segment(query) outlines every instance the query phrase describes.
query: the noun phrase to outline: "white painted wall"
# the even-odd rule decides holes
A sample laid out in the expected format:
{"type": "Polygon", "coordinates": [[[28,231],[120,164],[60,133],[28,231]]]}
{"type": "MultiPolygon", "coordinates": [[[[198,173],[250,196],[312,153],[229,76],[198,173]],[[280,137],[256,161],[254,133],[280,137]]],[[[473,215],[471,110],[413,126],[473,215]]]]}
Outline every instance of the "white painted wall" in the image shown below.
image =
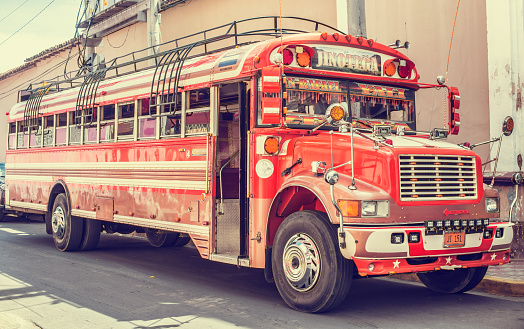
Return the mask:
{"type": "MultiPolygon", "coordinates": [[[[501,173],[518,171],[517,155],[523,153],[524,122],[522,107],[517,109],[517,95],[522,93],[524,85],[524,6],[522,0],[486,0],[487,27],[488,63],[490,129],[490,136],[494,138],[500,136],[503,121],[506,116],[512,116],[515,123],[515,129],[512,135],[503,139],[497,171],[501,173]]],[[[496,157],[497,145],[493,146],[491,153],[492,158],[496,157]]]]}

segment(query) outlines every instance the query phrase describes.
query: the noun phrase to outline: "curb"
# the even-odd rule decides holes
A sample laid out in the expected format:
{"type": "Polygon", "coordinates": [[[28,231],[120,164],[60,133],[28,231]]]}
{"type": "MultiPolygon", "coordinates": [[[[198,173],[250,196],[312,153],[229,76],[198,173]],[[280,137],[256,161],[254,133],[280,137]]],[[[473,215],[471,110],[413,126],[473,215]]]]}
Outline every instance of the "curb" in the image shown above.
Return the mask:
{"type": "Polygon", "coordinates": [[[0,313],[0,329],[35,329],[42,328],[33,322],[29,321],[15,315],[11,314],[4,313],[0,313]]]}
{"type": "MultiPolygon", "coordinates": [[[[473,291],[480,291],[492,294],[504,296],[509,297],[524,297],[524,281],[519,281],[490,276],[486,276],[473,291]]],[[[397,274],[391,277],[392,278],[401,280],[405,281],[416,282],[421,283],[416,274],[408,273],[410,274],[397,274]]]]}

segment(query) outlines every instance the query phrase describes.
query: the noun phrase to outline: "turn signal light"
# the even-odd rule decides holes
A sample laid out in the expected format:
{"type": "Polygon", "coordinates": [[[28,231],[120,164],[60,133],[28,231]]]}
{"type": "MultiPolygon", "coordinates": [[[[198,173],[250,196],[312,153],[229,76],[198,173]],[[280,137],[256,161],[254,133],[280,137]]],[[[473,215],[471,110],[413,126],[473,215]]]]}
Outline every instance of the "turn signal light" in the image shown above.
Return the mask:
{"type": "Polygon", "coordinates": [[[278,140],[274,137],[267,137],[264,143],[264,148],[265,152],[272,155],[277,153],[279,148],[279,144],[278,140]]]}
{"type": "Polygon", "coordinates": [[[340,200],[339,202],[338,200],[338,205],[344,217],[358,217],[359,215],[359,201],[347,200],[340,200]]]}
{"type": "Polygon", "coordinates": [[[331,109],[330,114],[331,118],[336,122],[337,122],[343,119],[345,113],[344,109],[340,106],[335,106],[331,109]]]}

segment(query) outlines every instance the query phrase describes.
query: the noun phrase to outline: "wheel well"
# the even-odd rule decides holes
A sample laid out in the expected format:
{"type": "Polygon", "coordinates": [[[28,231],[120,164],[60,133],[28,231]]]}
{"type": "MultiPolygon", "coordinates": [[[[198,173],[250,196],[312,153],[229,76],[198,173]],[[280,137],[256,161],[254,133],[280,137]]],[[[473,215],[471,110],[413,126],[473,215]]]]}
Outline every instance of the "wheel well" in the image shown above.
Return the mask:
{"type": "Polygon", "coordinates": [[[280,225],[286,217],[295,212],[303,210],[314,210],[327,213],[326,209],[321,201],[315,193],[308,189],[300,186],[292,186],[284,189],[276,196],[269,212],[267,227],[267,246],[272,246],[275,235],[280,225]]]}
{"type": "Polygon", "coordinates": [[[56,182],[53,186],[49,195],[47,206],[47,211],[45,216],[46,230],[47,234],[52,234],[51,218],[53,207],[54,202],[57,196],[62,193],[66,194],[67,205],[69,209],[71,209],[69,192],[64,181],[60,180],[56,182]]]}

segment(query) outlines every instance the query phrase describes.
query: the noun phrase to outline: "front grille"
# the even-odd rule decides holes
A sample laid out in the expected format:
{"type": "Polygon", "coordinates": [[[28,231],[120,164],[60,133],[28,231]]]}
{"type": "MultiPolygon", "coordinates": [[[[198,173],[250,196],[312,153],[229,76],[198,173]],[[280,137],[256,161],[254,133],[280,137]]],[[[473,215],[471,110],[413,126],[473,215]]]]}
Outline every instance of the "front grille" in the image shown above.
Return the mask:
{"type": "Polygon", "coordinates": [[[477,198],[477,189],[476,166],[475,157],[471,156],[427,155],[399,155],[400,181],[400,201],[424,201],[429,200],[433,201],[454,200],[469,200],[477,198]]]}

